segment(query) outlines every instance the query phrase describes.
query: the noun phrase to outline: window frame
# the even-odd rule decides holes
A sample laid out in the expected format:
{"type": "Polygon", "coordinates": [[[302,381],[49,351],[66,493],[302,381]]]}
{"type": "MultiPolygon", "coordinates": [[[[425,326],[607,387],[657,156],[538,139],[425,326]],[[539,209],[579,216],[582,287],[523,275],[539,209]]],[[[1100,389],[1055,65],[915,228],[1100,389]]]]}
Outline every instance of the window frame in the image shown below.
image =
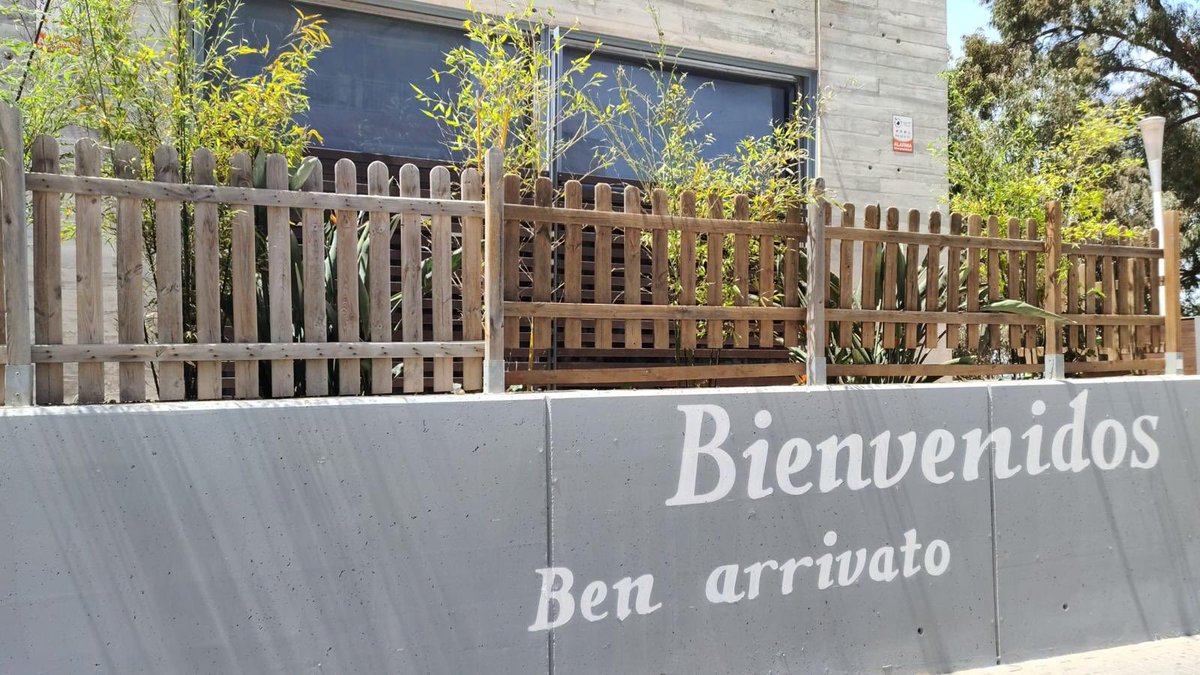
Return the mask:
{"type": "MultiPolygon", "coordinates": [[[[747,83],[767,83],[786,86],[788,117],[799,114],[804,102],[815,100],[817,75],[813,70],[757,61],[686,48],[667,46],[668,55],[663,62],[703,77],[713,77],[747,83]]],[[[555,66],[561,70],[564,61],[561,49],[573,49],[626,60],[643,62],[657,58],[656,50],[651,43],[615,37],[577,29],[565,38],[555,59],[555,66]],[[597,40],[602,44],[599,48],[594,48],[597,40]]],[[[612,185],[637,184],[633,179],[601,175],[594,173],[583,175],[562,171],[558,165],[561,158],[547,169],[554,185],[559,188],[567,180],[575,179],[582,180],[589,193],[596,184],[604,182],[612,185]]],[[[813,138],[804,142],[807,160],[798,170],[799,180],[814,176],[817,145],[813,138]]],[[[552,130],[554,143],[561,140],[561,131],[557,123],[552,130]]],[[[556,78],[557,72],[550,75],[556,78]]]]}

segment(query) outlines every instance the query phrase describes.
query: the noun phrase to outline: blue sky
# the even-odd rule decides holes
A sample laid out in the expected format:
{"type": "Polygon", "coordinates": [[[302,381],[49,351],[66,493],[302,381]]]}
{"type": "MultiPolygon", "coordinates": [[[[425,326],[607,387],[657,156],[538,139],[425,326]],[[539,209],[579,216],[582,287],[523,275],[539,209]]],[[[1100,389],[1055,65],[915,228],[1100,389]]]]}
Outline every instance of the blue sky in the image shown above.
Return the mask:
{"type": "Polygon", "coordinates": [[[981,29],[994,35],[995,31],[988,24],[990,20],[990,11],[986,9],[976,0],[947,0],[947,28],[948,38],[952,59],[961,55],[961,48],[962,38],[981,29]]]}

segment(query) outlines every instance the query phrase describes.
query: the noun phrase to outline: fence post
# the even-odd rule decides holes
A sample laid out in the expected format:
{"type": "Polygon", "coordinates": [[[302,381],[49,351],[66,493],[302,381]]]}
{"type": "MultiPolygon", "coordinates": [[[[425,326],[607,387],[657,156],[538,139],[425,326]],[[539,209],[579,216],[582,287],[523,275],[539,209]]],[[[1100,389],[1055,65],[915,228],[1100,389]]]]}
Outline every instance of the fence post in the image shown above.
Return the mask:
{"type": "Polygon", "coordinates": [[[31,405],[33,401],[33,367],[31,361],[31,342],[29,301],[30,285],[26,222],[23,137],[19,110],[4,103],[0,108],[0,143],[3,152],[0,169],[0,213],[2,232],[7,339],[7,357],[5,369],[5,406],[31,405]]]}
{"type": "MultiPolygon", "coordinates": [[[[1056,315],[1061,311],[1061,306],[1058,279],[1058,269],[1061,258],[1062,236],[1061,228],[1062,218],[1061,204],[1055,200],[1046,205],[1045,261],[1044,268],[1045,310],[1056,315]]],[[[1045,345],[1044,378],[1048,380],[1061,380],[1065,378],[1065,362],[1061,347],[1061,334],[1058,322],[1048,317],[1045,321],[1045,345]]]]}
{"type": "Polygon", "coordinates": [[[827,342],[827,326],[825,316],[825,306],[828,281],[827,267],[829,262],[825,257],[825,227],[828,204],[824,197],[825,185],[824,179],[819,177],[815,180],[813,193],[814,201],[810,204],[807,228],[807,285],[808,297],[806,317],[806,347],[807,353],[806,380],[809,385],[826,385],[826,362],[825,349],[827,342]]]}
{"type": "Polygon", "coordinates": [[[504,173],[502,152],[496,148],[490,148],[485,156],[484,271],[484,377],[483,392],[488,393],[501,393],[505,390],[504,377],[504,306],[503,249],[502,234],[504,227],[504,173]]]}
{"type": "Polygon", "coordinates": [[[1184,369],[1181,348],[1182,311],[1180,299],[1181,269],[1180,215],[1174,210],[1165,212],[1162,236],[1163,247],[1165,299],[1164,307],[1165,321],[1165,338],[1164,371],[1165,375],[1184,375],[1184,369]]]}

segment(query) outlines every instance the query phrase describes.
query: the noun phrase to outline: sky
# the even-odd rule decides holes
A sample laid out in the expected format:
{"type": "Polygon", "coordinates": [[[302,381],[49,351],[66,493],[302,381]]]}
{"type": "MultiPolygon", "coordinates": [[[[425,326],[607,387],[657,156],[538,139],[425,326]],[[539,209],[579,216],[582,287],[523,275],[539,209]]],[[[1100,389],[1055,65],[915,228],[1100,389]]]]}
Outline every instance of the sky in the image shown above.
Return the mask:
{"type": "Polygon", "coordinates": [[[981,29],[995,37],[995,30],[988,25],[990,21],[990,11],[986,9],[976,0],[947,0],[947,29],[949,45],[952,59],[961,56],[962,46],[962,38],[981,29]]]}

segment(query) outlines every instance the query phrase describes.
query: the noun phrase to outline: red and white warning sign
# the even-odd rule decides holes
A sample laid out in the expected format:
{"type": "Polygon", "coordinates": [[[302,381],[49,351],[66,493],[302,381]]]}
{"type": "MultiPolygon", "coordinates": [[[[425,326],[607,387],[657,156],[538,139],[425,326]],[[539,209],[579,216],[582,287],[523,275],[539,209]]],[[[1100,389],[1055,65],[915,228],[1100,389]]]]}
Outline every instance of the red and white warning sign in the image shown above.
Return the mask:
{"type": "Polygon", "coordinates": [[[913,153],[913,119],[910,117],[895,115],[893,117],[892,135],[893,151],[903,153],[913,153]]]}

